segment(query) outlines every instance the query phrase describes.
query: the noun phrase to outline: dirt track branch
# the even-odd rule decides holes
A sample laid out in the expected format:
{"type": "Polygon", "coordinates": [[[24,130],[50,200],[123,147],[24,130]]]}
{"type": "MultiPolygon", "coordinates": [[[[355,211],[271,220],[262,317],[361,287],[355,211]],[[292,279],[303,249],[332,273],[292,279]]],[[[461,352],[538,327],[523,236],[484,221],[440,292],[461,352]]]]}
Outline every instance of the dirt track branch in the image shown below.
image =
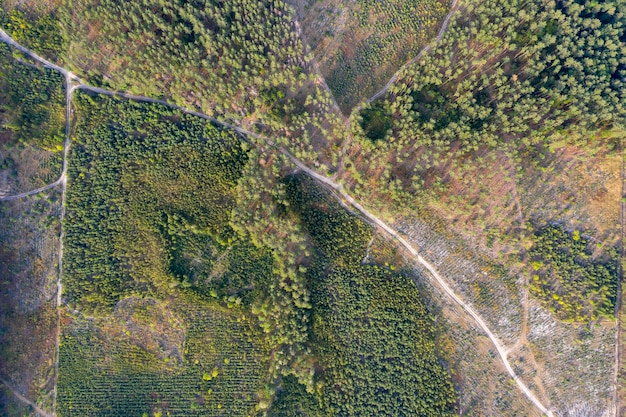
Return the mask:
{"type": "Polygon", "coordinates": [[[57,186],[63,181],[64,181],[66,177],[62,176],[54,182],[45,186],[26,192],[18,194],[2,197],[0,197],[0,201],[9,201],[24,198],[29,196],[34,195],[57,186]]]}
{"type": "Polygon", "coordinates": [[[41,416],[46,417],[53,417],[52,415],[46,412],[40,408],[33,402],[19,393],[12,385],[7,382],[4,378],[0,377],[0,383],[12,393],[15,397],[25,404],[31,407],[35,412],[41,416]]]}

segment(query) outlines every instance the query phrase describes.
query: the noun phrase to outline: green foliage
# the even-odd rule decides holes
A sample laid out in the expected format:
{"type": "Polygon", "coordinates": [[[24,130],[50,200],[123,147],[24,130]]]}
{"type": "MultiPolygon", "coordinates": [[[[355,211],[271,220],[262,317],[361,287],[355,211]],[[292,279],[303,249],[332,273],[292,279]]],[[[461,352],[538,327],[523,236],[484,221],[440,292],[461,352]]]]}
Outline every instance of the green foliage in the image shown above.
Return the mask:
{"type": "MultiPolygon", "coordinates": [[[[322,409],[329,415],[355,416],[370,415],[427,415],[448,416],[453,414],[456,397],[447,372],[438,361],[435,348],[432,318],[425,309],[415,285],[406,277],[375,265],[362,265],[361,260],[367,243],[371,236],[371,229],[355,216],[349,214],[326,193],[322,192],[309,178],[302,175],[288,178],[288,191],[290,206],[302,220],[303,225],[318,248],[318,254],[309,274],[312,293],[313,311],[311,340],[323,371],[320,383],[322,394],[322,409]]],[[[294,415],[294,405],[288,406],[292,396],[304,396],[289,386],[289,391],[278,399],[283,415],[294,415]]],[[[301,403],[309,410],[303,415],[320,415],[312,398],[301,403]]]]}
{"type": "Polygon", "coordinates": [[[405,416],[414,415],[449,416],[453,415],[456,396],[446,371],[438,361],[433,340],[433,319],[428,314],[413,283],[407,278],[376,266],[354,266],[350,269],[335,268],[326,276],[322,275],[314,293],[314,314],[313,339],[325,366],[325,379],[324,400],[333,414],[351,416],[370,415],[405,416]]]}
{"type": "Polygon", "coordinates": [[[383,103],[377,102],[372,105],[361,109],[360,114],[361,117],[359,121],[360,125],[364,132],[365,136],[373,142],[385,139],[391,126],[391,116],[388,107],[383,103]]]}
{"type": "Polygon", "coordinates": [[[44,68],[33,67],[17,61],[13,58],[12,51],[5,43],[0,43],[0,129],[12,131],[16,139],[23,143],[53,151],[63,150],[65,113],[65,97],[63,83],[63,77],[55,71],[44,68]]]}
{"type": "Polygon", "coordinates": [[[285,185],[279,182],[279,167],[284,161],[269,155],[273,162],[263,160],[255,149],[249,150],[250,160],[238,185],[237,205],[232,214],[231,225],[243,238],[252,241],[255,245],[271,249],[273,260],[273,276],[269,282],[266,295],[252,305],[252,309],[266,335],[270,346],[274,353],[271,371],[273,377],[293,375],[311,391],[313,387],[312,378],[314,371],[309,353],[310,292],[306,280],[307,265],[310,260],[310,251],[300,225],[293,219],[286,215],[284,207],[287,202],[285,185]]]}
{"type": "MultiPolygon", "coordinates": [[[[63,278],[66,296],[73,302],[88,310],[110,308],[121,297],[134,294],[156,293],[174,285],[195,286],[207,292],[213,289],[237,292],[225,282],[219,282],[220,274],[212,281],[209,277],[214,258],[236,239],[228,223],[234,200],[234,189],[247,158],[235,134],[221,130],[198,118],[184,115],[156,105],[131,103],[78,95],[75,102],[80,116],[69,168],[66,226],[66,258],[63,278]]],[[[249,254],[251,250],[243,245],[236,246],[227,257],[236,257],[239,250],[249,254]]]]}
{"type": "Polygon", "coordinates": [[[494,145],[509,136],[521,139],[520,145],[549,145],[568,135],[570,141],[586,142],[599,131],[615,125],[626,113],[623,103],[625,94],[622,79],[626,74],[626,51],[621,39],[624,35],[624,19],[617,5],[622,1],[612,1],[601,4],[581,3],[573,0],[544,2],[538,0],[527,3],[483,1],[472,4],[468,20],[459,20],[447,33],[441,45],[421,63],[410,68],[392,90],[396,101],[397,115],[415,120],[408,129],[425,139],[430,138],[446,147],[458,140],[467,151],[480,144],[494,145]]]}
{"type": "Polygon", "coordinates": [[[247,109],[263,106],[269,96],[261,92],[297,84],[301,69],[297,63],[301,59],[302,46],[292,30],[289,11],[281,0],[241,0],[230,2],[203,0],[176,2],[165,0],[144,0],[129,2],[122,0],[90,0],[66,1],[61,9],[64,30],[72,46],[70,60],[81,68],[90,68],[87,76],[95,81],[103,81],[118,89],[127,89],[149,95],[171,98],[176,102],[199,108],[204,111],[238,117],[247,109]]]}
{"type": "Polygon", "coordinates": [[[346,19],[341,24],[342,32],[334,35],[344,45],[328,60],[332,69],[327,77],[328,84],[342,109],[349,113],[351,107],[364,98],[373,95],[396,70],[406,62],[415,57],[420,51],[436,34],[450,3],[438,0],[423,0],[419,2],[403,0],[358,0],[349,4],[342,4],[339,19],[346,19]]]}
{"type": "Polygon", "coordinates": [[[320,403],[316,398],[307,392],[302,384],[298,383],[297,379],[291,376],[288,376],[282,379],[279,392],[268,412],[268,417],[321,417],[328,414],[324,413],[320,403]]]}
{"type": "MultiPolygon", "coordinates": [[[[602,134],[613,130],[621,131],[625,114],[626,92],[624,84],[626,61],[624,1],[591,2],[570,0],[558,1],[533,0],[524,2],[503,2],[495,0],[474,0],[468,2],[463,12],[455,15],[440,42],[417,63],[406,68],[391,87],[386,99],[392,110],[392,132],[389,140],[361,157],[372,171],[385,167],[379,187],[380,191],[400,195],[399,188],[407,198],[426,188],[436,196],[443,194],[452,168],[467,172],[464,166],[489,150],[504,152],[512,161],[527,161],[539,165],[553,152],[565,146],[575,145],[593,151],[601,148],[609,142],[602,134]],[[391,164],[389,157],[402,159],[391,164]]],[[[363,144],[370,141],[362,134],[363,144]]]]}
{"type": "Polygon", "coordinates": [[[289,206],[299,218],[319,250],[336,263],[342,265],[355,265],[363,258],[363,249],[371,239],[372,233],[371,227],[345,210],[326,192],[321,189],[309,178],[302,175],[286,177],[287,195],[289,206]]]}
{"type": "MultiPolygon", "coordinates": [[[[177,300],[172,307],[183,314],[186,326],[184,352],[175,349],[164,359],[133,341],[134,332],[113,337],[113,331],[106,324],[84,323],[70,325],[61,339],[58,390],[58,414],[65,416],[140,416],[144,413],[151,415],[192,416],[249,416],[257,402],[257,392],[261,390],[265,376],[265,358],[267,354],[258,337],[239,317],[246,315],[240,310],[225,310],[214,303],[206,302],[193,295],[177,293],[177,300]],[[227,365],[224,360],[225,356],[230,359],[227,365]]],[[[160,335],[142,335],[143,340],[160,335]]]]}
{"type": "Polygon", "coordinates": [[[542,300],[558,317],[564,320],[585,321],[594,320],[600,317],[613,317],[617,294],[618,278],[617,266],[618,255],[616,250],[611,250],[609,254],[599,259],[593,259],[592,243],[577,232],[569,233],[560,226],[549,225],[542,228],[535,233],[533,245],[529,253],[530,258],[533,263],[533,277],[530,288],[532,293],[542,300]]]}
{"type": "MultiPolygon", "coordinates": [[[[279,238],[256,228],[260,221],[271,220],[250,203],[257,202],[255,193],[273,189],[257,182],[257,160],[251,159],[234,132],[219,129],[199,118],[182,114],[159,105],[141,104],[81,94],[76,97],[78,121],[69,169],[70,183],[67,200],[64,282],[65,295],[70,304],[97,315],[108,313],[117,302],[124,297],[150,295],[162,300],[178,287],[220,301],[230,309],[246,308],[251,311],[268,344],[273,350],[270,375],[296,374],[301,381],[310,384],[312,372],[305,359],[307,350],[309,297],[300,267],[291,245],[300,245],[302,238],[295,233],[292,239],[279,238]]],[[[281,234],[294,225],[287,223],[277,225],[281,234]]]]}
{"type": "Polygon", "coordinates": [[[6,31],[9,35],[18,42],[48,57],[58,57],[67,50],[67,43],[63,35],[57,16],[53,14],[44,14],[37,17],[31,13],[30,15],[18,9],[12,9],[9,12],[0,0],[0,27],[6,31]]]}

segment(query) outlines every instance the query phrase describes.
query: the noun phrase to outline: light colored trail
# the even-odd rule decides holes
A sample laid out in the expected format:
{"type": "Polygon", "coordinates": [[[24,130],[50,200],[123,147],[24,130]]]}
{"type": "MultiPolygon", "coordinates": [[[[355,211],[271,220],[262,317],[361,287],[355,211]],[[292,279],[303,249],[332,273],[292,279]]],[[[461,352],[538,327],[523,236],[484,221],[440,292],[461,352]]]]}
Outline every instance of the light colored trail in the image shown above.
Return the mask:
{"type": "Polygon", "coordinates": [[[54,414],[56,415],[57,389],[57,384],[59,373],[59,367],[61,332],[62,283],[63,259],[64,226],[63,226],[65,214],[67,182],[67,173],[69,157],[69,152],[71,144],[71,108],[73,92],[75,88],[72,85],[71,73],[66,73],[66,113],[65,140],[63,160],[63,166],[61,178],[61,198],[60,225],[60,230],[58,260],[57,291],[56,301],[57,319],[57,330],[54,371],[55,382],[52,397],[54,414]]]}
{"type": "MultiPolygon", "coordinates": [[[[396,231],[365,208],[346,192],[343,185],[311,169],[285,149],[277,146],[267,137],[206,115],[162,100],[120,92],[111,91],[86,85],[70,72],[46,61],[26,48],[18,44],[4,32],[0,30],[0,39],[10,44],[51,68],[60,70],[66,77],[68,84],[72,81],[78,81],[78,85],[67,89],[67,105],[66,144],[64,152],[64,158],[62,180],[62,200],[61,219],[63,219],[65,208],[66,177],[70,140],[70,130],[71,94],[76,88],[109,96],[118,96],[133,100],[165,105],[204,119],[233,130],[241,134],[260,140],[277,149],[301,170],[313,178],[334,190],[345,202],[359,211],[366,220],[382,229],[406,248],[424,268],[428,270],[432,276],[448,296],[469,314],[488,337],[496,349],[507,371],[523,394],[544,414],[549,417],[554,417],[553,413],[547,408],[540,401],[516,374],[508,361],[506,349],[477,312],[460,298],[437,271],[434,266],[422,257],[415,248],[396,231]]],[[[61,290],[60,273],[59,275],[57,301],[60,305],[61,290]]],[[[62,267],[62,255],[63,249],[61,240],[59,259],[59,272],[62,267]]],[[[440,32],[440,38],[449,20],[449,16],[440,32]]],[[[55,369],[58,371],[58,360],[55,369]]],[[[452,4],[455,8],[457,0],[452,4]]],[[[56,400],[56,384],[54,399],[56,400]]],[[[63,237],[63,229],[60,236],[63,237]]]]}
{"type": "Polygon", "coordinates": [[[524,395],[539,409],[547,416],[553,417],[552,412],[542,404],[530,390],[516,374],[508,361],[506,350],[497,337],[491,331],[480,315],[469,305],[462,300],[452,289],[447,283],[445,279],[438,273],[434,266],[422,257],[415,248],[396,231],[388,225],[366,209],[344,190],[343,186],[309,168],[286,151],[287,150],[280,149],[284,154],[288,156],[295,165],[310,176],[332,188],[343,198],[373,224],[381,228],[405,247],[416,259],[421,265],[427,269],[447,295],[466,311],[474,320],[489,338],[495,347],[507,371],[516,383],[524,395]]]}
{"type": "Polygon", "coordinates": [[[387,82],[384,87],[367,100],[367,103],[370,103],[383,95],[388,91],[392,84],[396,82],[401,72],[405,69],[419,60],[423,55],[431,50],[433,45],[440,41],[448,26],[452,15],[457,11],[458,0],[453,0],[450,11],[445,18],[443,23],[437,36],[432,43],[422,49],[417,56],[403,65],[387,82]]]}
{"type": "Polygon", "coordinates": [[[4,379],[0,376],[0,383],[6,388],[18,399],[25,404],[29,406],[38,414],[43,417],[54,417],[54,416],[46,412],[40,408],[33,402],[19,393],[15,388],[4,379]]]}
{"type": "Polygon", "coordinates": [[[79,78],[71,72],[45,59],[34,52],[14,41],[4,30],[0,29],[0,40],[19,50],[42,64],[46,67],[60,72],[66,78],[66,126],[65,130],[66,136],[63,154],[63,166],[61,175],[56,181],[52,183],[34,190],[9,196],[0,197],[0,201],[7,201],[19,199],[30,196],[55,187],[63,183],[63,188],[65,188],[67,168],[67,158],[71,141],[69,134],[70,125],[69,118],[72,90],[73,92],[72,81],[80,82],[79,78]]]}
{"type": "Polygon", "coordinates": [[[24,198],[44,191],[58,186],[61,182],[65,180],[64,174],[54,182],[45,186],[26,192],[18,194],[6,196],[4,197],[0,197],[0,201],[9,201],[24,198]]]}
{"type": "Polygon", "coordinates": [[[45,67],[53,69],[59,72],[65,76],[70,78],[73,80],[80,81],[78,77],[66,69],[55,64],[43,58],[27,48],[21,45],[14,40],[4,31],[0,28],[0,40],[10,45],[33,58],[43,64],[45,67]]]}

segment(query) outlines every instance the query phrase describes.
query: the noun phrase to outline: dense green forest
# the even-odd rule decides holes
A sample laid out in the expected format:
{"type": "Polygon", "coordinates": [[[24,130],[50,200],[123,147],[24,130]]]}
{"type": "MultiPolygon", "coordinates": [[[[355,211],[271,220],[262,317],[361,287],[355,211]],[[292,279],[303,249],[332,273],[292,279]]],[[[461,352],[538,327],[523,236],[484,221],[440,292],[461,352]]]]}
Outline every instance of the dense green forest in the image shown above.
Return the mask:
{"type": "MultiPolygon", "coordinates": [[[[404,223],[418,218],[435,226],[459,242],[476,232],[476,254],[497,258],[498,269],[532,270],[529,286],[485,267],[478,273],[503,281],[512,304],[527,288],[558,320],[581,323],[614,316],[618,294],[618,252],[571,228],[572,217],[584,224],[586,212],[561,216],[571,205],[547,219],[528,208],[540,180],[555,170],[554,155],[562,153],[572,160],[607,154],[614,159],[622,149],[626,96],[626,0],[600,2],[589,0],[469,0],[462,2],[443,38],[416,63],[405,67],[385,95],[372,103],[362,102],[348,119],[339,114],[325,82],[347,111],[396,63],[420,51],[445,13],[445,1],[354,1],[338,19],[353,19],[343,43],[320,60],[326,81],[307,52],[292,7],[282,0],[137,0],[61,0],[44,4],[0,1],[0,26],[15,40],[78,74],[88,84],[166,100],[262,135],[243,135],[177,109],[75,91],[73,116],[63,236],[61,336],[57,410],[62,415],[221,416],[450,416],[473,405],[462,404],[451,380],[455,367],[441,359],[437,325],[410,276],[364,256],[374,240],[372,227],[312,179],[294,169],[288,152],[331,180],[411,240],[404,223]]],[[[31,146],[59,154],[63,148],[65,107],[63,77],[0,43],[0,145],[31,146]]],[[[525,318],[502,317],[503,345],[521,336],[510,359],[516,373],[551,402],[551,374],[530,374],[551,359],[522,334],[538,313],[525,309],[525,318]]],[[[453,272],[447,277],[462,299],[478,293],[482,318],[501,308],[483,278],[457,282],[453,272]]],[[[587,167],[603,180],[593,185],[595,202],[616,189],[608,167],[587,167]]],[[[571,181],[550,187],[575,207],[576,193],[566,194],[571,181]]],[[[9,153],[0,160],[0,172],[15,165],[9,153]]],[[[472,255],[450,259],[464,267],[472,255]]],[[[33,210],[51,211],[49,204],[33,204],[33,210]]],[[[41,226],[58,227],[50,214],[41,226]]],[[[329,31],[319,44],[334,40],[329,31]]],[[[601,239],[617,241],[609,231],[601,239]]]]}
{"type": "Polygon", "coordinates": [[[535,233],[533,245],[529,253],[533,269],[533,279],[530,286],[531,292],[539,297],[560,319],[582,321],[594,320],[600,317],[613,317],[617,295],[618,277],[618,255],[616,250],[612,250],[609,254],[600,259],[595,259],[593,255],[594,243],[581,235],[579,231],[569,233],[560,226],[545,226],[535,233]]]}
{"type": "Polygon", "coordinates": [[[41,5],[35,4],[33,8],[27,7],[27,12],[14,8],[9,11],[5,4],[5,0],[0,0],[0,26],[14,39],[18,42],[29,47],[40,54],[56,59],[62,58],[62,54],[66,51],[68,46],[63,33],[60,29],[58,17],[54,11],[46,12],[39,10],[41,5]]]}
{"type": "MultiPolygon", "coordinates": [[[[626,91],[623,80],[626,75],[625,22],[623,1],[600,2],[565,0],[506,1],[485,0],[464,2],[463,12],[456,14],[439,44],[417,63],[404,69],[383,100],[392,110],[376,124],[391,124],[391,133],[374,144],[358,123],[352,123],[353,134],[364,149],[350,158],[361,163],[352,165],[353,178],[365,194],[375,184],[397,204],[408,204],[415,193],[424,193],[435,198],[448,192],[451,182],[466,182],[465,176],[477,168],[489,168],[491,153],[500,152],[516,164],[544,164],[555,151],[567,145],[575,145],[589,149],[617,149],[625,115],[626,91]]],[[[374,107],[365,106],[359,114],[364,121],[370,118],[374,107]]]]}
{"type": "MultiPolygon", "coordinates": [[[[311,335],[315,353],[323,369],[321,387],[321,407],[327,415],[356,416],[366,415],[409,416],[418,415],[441,416],[454,414],[456,396],[446,371],[438,360],[433,338],[433,320],[424,307],[414,283],[407,277],[380,266],[362,263],[365,248],[371,238],[372,229],[360,219],[350,214],[309,178],[301,174],[287,178],[290,211],[298,218],[316,246],[315,257],[309,270],[313,305],[311,335]]],[[[280,416],[321,415],[317,406],[302,410],[312,400],[293,401],[292,396],[305,396],[288,381],[277,401],[280,416]]]]}
{"type": "Polygon", "coordinates": [[[10,49],[5,43],[0,43],[0,128],[11,135],[11,140],[52,151],[59,151],[63,149],[65,113],[65,99],[63,78],[58,72],[48,69],[35,67],[15,59],[14,54],[19,58],[19,54],[10,49]]]}
{"type": "Polygon", "coordinates": [[[169,301],[164,308],[149,299],[137,299],[125,305],[128,315],[119,314],[100,320],[76,320],[65,327],[60,353],[60,367],[58,407],[57,412],[64,416],[224,416],[247,416],[255,412],[259,394],[264,388],[267,354],[258,331],[251,328],[245,318],[251,319],[249,315],[239,307],[231,308],[222,307],[216,301],[204,300],[190,293],[181,292],[169,301]],[[179,326],[184,327],[184,346],[180,338],[179,326]]]}
{"type": "MultiPolygon", "coordinates": [[[[69,173],[64,272],[64,299],[84,313],[107,317],[121,301],[133,296],[185,299],[180,290],[230,309],[243,310],[256,334],[255,339],[273,353],[267,359],[266,383],[283,380],[276,402],[282,405],[289,386],[317,411],[344,415],[412,410],[446,416],[454,409],[455,395],[445,369],[439,364],[433,341],[433,322],[421,303],[417,289],[409,279],[373,265],[360,265],[371,234],[371,227],[344,211],[332,198],[301,177],[282,178],[282,158],[265,159],[230,132],[220,129],[203,120],[155,105],[134,103],[80,94],[76,98],[78,120],[69,173]],[[336,338],[340,329],[348,329],[351,336],[341,344],[336,338]],[[360,334],[368,334],[361,345],[347,343],[360,334]],[[360,373],[364,377],[353,385],[351,374],[360,373]],[[368,359],[357,359],[364,349],[369,351],[368,359]],[[350,298],[352,289],[365,298],[350,298]],[[331,388],[338,384],[344,386],[342,393],[331,388]]],[[[77,349],[68,349],[68,366],[88,369],[73,352],[77,349]]],[[[261,409],[271,402],[273,389],[258,393],[261,409]]],[[[76,385],[73,381],[63,384],[69,405],[76,385]]],[[[150,379],[158,384],[159,377],[129,375],[130,381],[150,379]]],[[[107,383],[113,391],[122,383],[117,376],[107,383]]],[[[119,357],[132,348],[121,345],[121,351],[109,354],[119,357]]],[[[94,351],[96,364],[108,354],[94,351]]],[[[158,389],[140,384],[138,390],[158,389]]],[[[139,397],[127,400],[138,405],[139,397]]],[[[105,389],[102,380],[95,389],[105,389]]]]}
{"type": "Polygon", "coordinates": [[[449,30],[441,44],[418,65],[411,66],[394,86],[388,99],[395,110],[394,119],[398,119],[394,133],[398,140],[394,147],[410,141],[413,147],[427,146],[432,148],[431,156],[448,152],[452,143],[458,142],[461,152],[470,152],[482,145],[494,146],[513,145],[509,138],[518,138],[517,147],[559,148],[564,142],[586,144],[602,131],[618,126],[625,113],[623,79],[626,75],[626,48],[623,43],[625,23],[620,1],[604,3],[568,0],[557,1],[543,1],[497,3],[493,1],[470,2],[465,12],[449,30]]]}
{"type": "Polygon", "coordinates": [[[279,0],[245,0],[225,3],[200,0],[177,2],[161,0],[145,0],[129,2],[119,0],[91,1],[93,0],[65,1],[59,12],[59,20],[69,41],[70,62],[79,70],[85,71],[90,80],[121,89],[158,97],[166,97],[209,113],[222,114],[238,118],[256,108],[263,109],[274,88],[286,89],[298,83],[302,46],[292,29],[284,3],[279,0]]]}
{"type": "Polygon", "coordinates": [[[200,119],[184,115],[160,106],[138,104],[78,95],[75,101],[79,115],[69,172],[71,186],[68,190],[65,284],[66,296],[76,305],[87,311],[99,308],[111,308],[122,296],[154,294],[171,285],[171,275],[182,286],[197,285],[210,291],[212,286],[203,269],[210,269],[211,254],[234,238],[233,231],[228,227],[229,213],[234,201],[234,189],[247,158],[235,134],[214,127],[200,119]],[[198,236],[198,247],[188,240],[198,236]],[[143,242],[139,247],[128,242],[143,242]]]}
{"type": "MultiPolygon", "coordinates": [[[[308,303],[295,296],[298,268],[279,252],[280,248],[265,245],[262,240],[252,240],[234,209],[257,216],[253,206],[247,206],[249,194],[260,187],[246,188],[247,181],[255,181],[257,160],[249,163],[247,147],[233,132],[220,129],[201,119],[159,106],[78,95],[75,99],[79,116],[69,173],[71,186],[68,190],[66,228],[66,255],[64,279],[65,296],[70,304],[87,313],[106,315],[125,297],[151,295],[158,298],[166,297],[179,289],[188,289],[207,299],[217,299],[226,307],[248,309],[264,336],[264,341],[273,351],[268,381],[283,373],[296,373],[304,382],[312,370],[298,365],[308,335],[306,326],[308,303]]],[[[307,297],[305,288],[301,288],[297,294],[307,297]]]]}

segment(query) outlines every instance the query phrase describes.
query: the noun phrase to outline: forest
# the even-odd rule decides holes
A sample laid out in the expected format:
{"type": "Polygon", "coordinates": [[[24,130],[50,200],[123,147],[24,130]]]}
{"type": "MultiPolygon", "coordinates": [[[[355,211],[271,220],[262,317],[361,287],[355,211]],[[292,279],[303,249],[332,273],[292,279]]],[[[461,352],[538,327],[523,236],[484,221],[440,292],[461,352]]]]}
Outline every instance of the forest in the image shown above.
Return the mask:
{"type": "Polygon", "coordinates": [[[145,416],[247,416],[254,412],[266,378],[267,352],[257,329],[252,329],[243,318],[251,318],[242,308],[225,308],[215,300],[205,300],[183,290],[162,304],[148,298],[127,299],[114,315],[99,319],[86,320],[80,317],[69,319],[64,329],[60,354],[59,402],[58,413],[64,416],[117,416],[122,415],[145,416]]]}
{"type": "MultiPolygon", "coordinates": [[[[64,295],[70,305],[84,313],[107,318],[125,298],[143,297],[187,299],[182,290],[228,309],[241,310],[253,327],[254,338],[274,353],[266,359],[266,383],[284,380],[325,414],[357,415],[374,410],[414,410],[448,416],[454,409],[455,395],[446,370],[439,364],[433,340],[432,319],[421,304],[418,292],[408,278],[375,266],[359,263],[371,234],[371,228],[345,211],[313,183],[300,177],[283,177],[280,158],[265,161],[235,135],[196,118],[155,105],[134,103],[81,94],[76,97],[79,119],[69,173],[64,295]],[[335,367],[358,354],[348,345],[336,345],[334,333],[356,320],[363,310],[372,309],[367,320],[350,330],[354,335],[365,332],[369,335],[360,349],[373,349],[364,369],[359,360],[346,367],[335,367]],[[355,284],[367,295],[364,299],[343,299],[355,284]],[[354,371],[364,374],[356,387],[349,382],[354,371]],[[345,396],[338,396],[331,387],[336,384],[345,385],[345,396]],[[377,374],[388,367],[394,370],[382,379],[377,374]],[[339,307],[346,315],[336,316],[330,312],[339,307]],[[375,396],[381,390],[390,392],[383,397],[375,396]],[[347,395],[355,402],[346,404],[347,395]]],[[[270,404],[275,390],[278,400],[289,394],[279,382],[260,402],[270,404]]],[[[66,396],[84,382],[66,382],[66,396]]]]}
{"type": "MultiPolygon", "coordinates": [[[[625,22],[622,2],[553,1],[505,2],[487,0],[466,2],[463,12],[455,15],[437,47],[423,56],[420,61],[404,69],[384,97],[351,115],[362,123],[351,123],[354,144],[346,161],[355,192],[367,196],[375,189],[379,200],[384,198],[399,207],[414,204],[414,195],[422,195],[421,201],[448,199],[458,186],[469,194],[459,196],[462,201],[485,195],[489,189],[475,190],[481,184],[471,184],[470,178],[478,171],[490,181],[495,173],[494,160],[506,160],[516,167],[544,169],[556,152],[568,146],[583,148],[592,153],[617,151],[623,131],[626,97],[623,80],[626,75],[625,22]],[[379,114],[377,125],[391,125],[387,138],[374,143],[365,123],[382,103],[391,110],[379,114]]],[[[513,180],[508,172],[505,178],[513,180]]]]}
{"type": "Polygon", "coordinates": [[[26,12],[17,8],[13,8],[9,9],[5,4],[6,0],[0,0],[0,26],[12,36],[17,41],[26,45],[41,54],[56,59],[60,58],[62,53],[66,51],[67,47],[67,43],[65,37],[60,29],[59,24],[58,17],[54,11],[47,13],[38,12],[35,10],[29,10],[26,12]]]}
{"type": "Polygon", "coordinates": [[[157,97],[164,97],[177,103],[200,109],[204,112],[238,119],[256,109],[265,109],[264,98],[272,89],[279,88],[285,90],[298,83],[301,76],[301,44],[294,34],[282,1],[248,0],[224,3],[199,0],[180,2],[160,0],[143,0],[130,3],[118,0],[94,1],[93,0],[65,1],[59,12],[59,20],[67,23],[62,27],[73,55],[68,58],[79,74],[101,85],[157,97]]]}
{"type": "Polygon", "coordinates": [[[593,250],[594,243],[581,235],[580,231],[567,232],[563,227],[548,225],[538,230],[535,234],[532,248],[529,253],[533,274],[530,291],[541,300],[562,320],[581,321],[596,320],[600,317],[614,317],[618,282],[618,252],[613,250],[598,260],[594,255],[593,250]]]}
{"type": "MultiPolygon", "coordinates": [[[[610,199],[623,192],[622,178],[615,180],[624,135],[626,60],[626,0],[599,2],[587,0],[461,0],[441,40],[434,38],[451,2],[359,1],[335,7],[328,1],[238,0],[226,3],[212,0],[60,0],[47,2],[0,0],[0,27],[20,43],[77,74],[85,84],[162,100],[174,107],[89,93],[84,85],[75,90],[71,105],[71,146],[65,196],[27,200],[46,217],[39,226],[62,240],[62,264],[47,252],[48,267],[61,270],[60,337],[57,410],[61,415],[222,416],[450,416],[476,409],[470,385],[486,379],[494,410],[528,400],[517,389],[521,380],[547,404],[554,403],[565,374],[541,368],[562,366],[538,329],[597,327],[607,335],[618,305],[619,256],[618,203],[610,199]],[[369,255],[375,240],[374,228],[346,203],[366,207],[434,264],[458,296],[474,306],[508,351],[494,350],[463,306],[449,307],[446,295],[422,281],[421,260],[395,251],[393,264],[369,255]],[[443,333],[498,367],[460,374],[456,366],[471,361],[440,341],[443,333]],[[294,158],[328,179],[328,190],[300,171],[294,158]],[[366,97],[398,70],[390,89],[370,103],[366,97]],[[427,243],[418,227],[422,220],[442,234],[427,243]],[[546,199],[563,206],[548,213],[537,209],[546,199]],[[593,209],[606,203],[608,215],[599,219],[593,209]],[[503,371],[508,355],[518,379],[503,371]],[[312,45],[307,36],[324,27],[312,45]],[[52,218],[66,213],[61,226],[52,218]],[[205,119],[184,109],[202,111],[205,119]],[[511,314],[497,314],[512,305],[511,314]]],[[[64,140],[65,104],[63,77],[0,43],[0,145],[19,150],[31,147],[51,155],[34,183],[54,183],[64,140]]],[[[0,174],[22,178],[18,160],[2,147],[0,174]]],[[[576,347],[593,345],[581,331],[574,335],[576,347]]]]}
{"type": "Polygon", "coordinates": [[[208,281],[206,271],[211,269],[212,253],[234,239],[233,230],[228,227],[229,213],[234,201],[234,189],[247,159],[239,140],[233,133],[219,129],[198,118],[184,115],[161,106],[139,104],[99,98],[81,94],[75,100],[79,119],[69,172],[71,187],[68,193],[67,224],[66,296],[76,305],[87,311],[112,308],[119,299],[126,296],[155,294],[171,285],[169,274],[173,274],[182,287],[194,285],[215,290],[208,281]],[[127,243],[141,241],[140,248],[127,243]]]}
{"type": "Polygon", "coordinates": [[[33,67],[26,62],[21,62],[13,56],[13,51],[3,42],[0,47],[0,128],[11,133],[14,141],[54,152],[63,150],[65,111],[65,96],[63,78],[58,72],[49,69],[33,67]]]}
{"type": "Polygon", "coordinates": [[[302,24],[304,36],[309,43],[332,92],[343,112],[347,115],[362,100],[373,95],[403,64],[416,56],[419,52],[435,35],[450,5],[448,0],[422,0],[418,2],[407,0],[359,0],[349,3],[338,3],[331,1],[313,1],[301,2],[291,1],[302,24]]]}
{"type": "Polygon", "coordinates": [[[566,0],[541,2],[499,2],[485,1],[469,4],[467,11],[446,34],[442,44],[434,53],[428,54],[420,65],[413,65],[406,70],[387,98],[394,109],[394,119],[403,123],[395,123],[394,136],[399,140],[395,147],[410,143],[415,148],[426,146],[431,148],[432,162],[437,162],[437,155],[447,153],[453,143],[458,143],[460,153],[469,153],[481,146],[510,146],[516,143],[518,151],[529,152],[533,148],[553,150],[567,142],[593,146],[592,139],[605,131],[619,126],[625,112],[623,79],[626,75],[626,61],[623,41],[625,21],[616,2],[598,3],[566,0]]]}
{"type": "Polygon", "coordinates": [[[294,402],[289,408],[286,404],[291,396],[305,396],[290,384],[278,397],[277,404],[285,416],[308,415],[327,415],[358,416],[365,415],[410,416],[415,415],[446,416],[455,414],[456,394],[446,370],[437,359],[437,349],[434,343],[433,317],[426,311],[416,287],[409,277],[394,272],[387,267],[362,262],[364,250],[372,236],[372,228],[355,216],[350,214],[309,178],[301,174],[287,178],[287,189],[292,215],[297,216],[314,243],[316,250],[308,278],[311,283],[312,315],[311,340],[323,371],[321,406],[328,414],[321,414],[315,408],[302,412],[301,406],[312,403],[311,399],[294,402]]]}

